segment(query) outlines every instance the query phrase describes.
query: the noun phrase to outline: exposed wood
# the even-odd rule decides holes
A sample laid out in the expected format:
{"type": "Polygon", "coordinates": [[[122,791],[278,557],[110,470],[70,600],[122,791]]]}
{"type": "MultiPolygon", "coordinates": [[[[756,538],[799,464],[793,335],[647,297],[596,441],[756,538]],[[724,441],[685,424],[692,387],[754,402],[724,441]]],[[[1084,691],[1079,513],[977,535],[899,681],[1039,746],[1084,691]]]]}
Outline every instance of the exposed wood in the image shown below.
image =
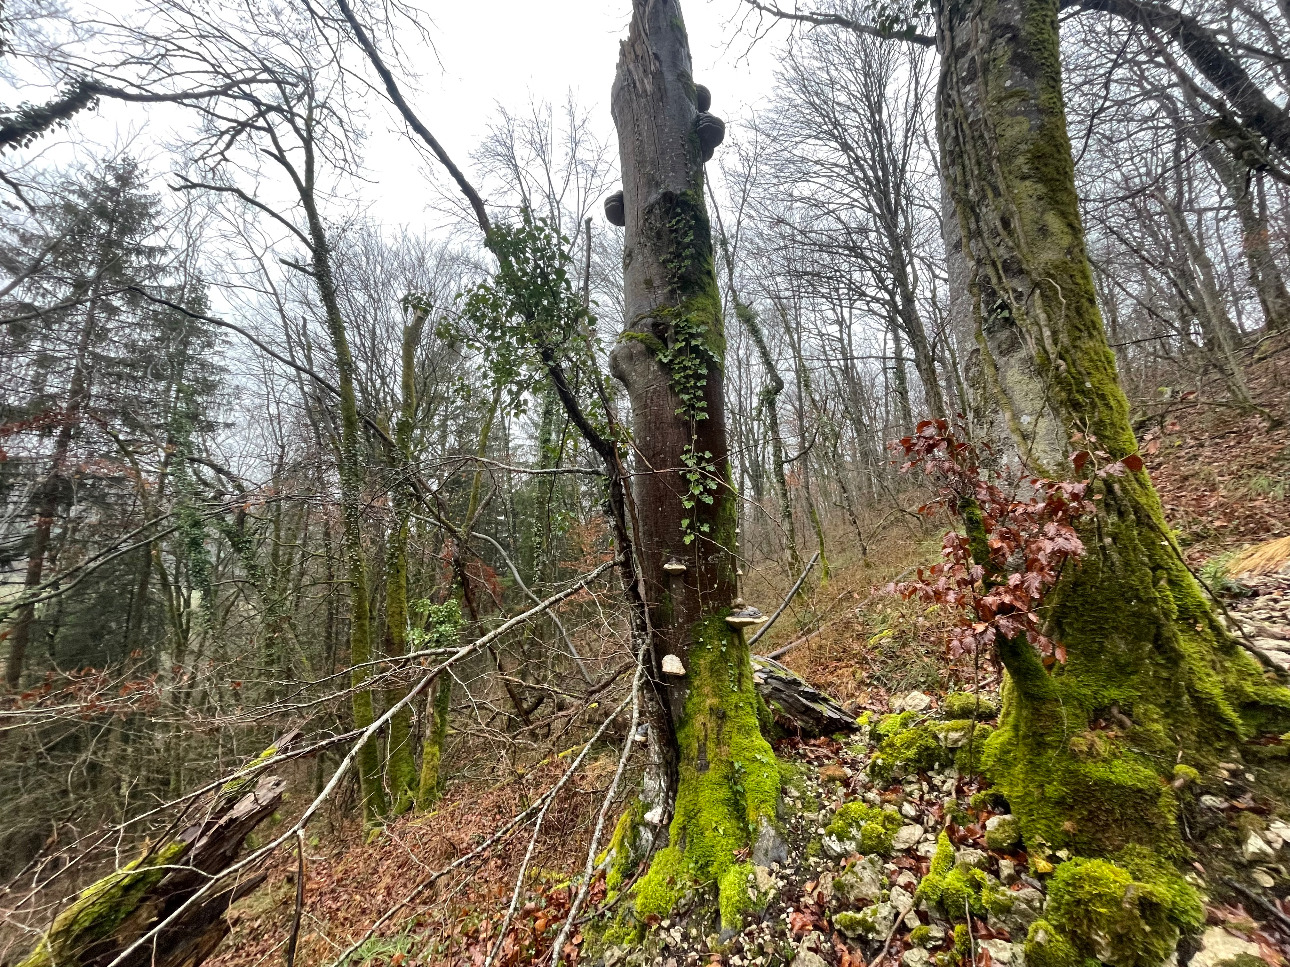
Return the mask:
{"type": "MultiPolygon", "coordinates": [[[[54,919],[49,930],[19,967],[104,967],[117,959],[133,943],[173,914],[213,877],[232,865],[249,833],[280,806],[287,783],[279,777],[265,775],[232,780],[213,796],[195,820],[168,842],[149,848],[138,859],[88,887],[54,919]]],[[[262,872],[236,879],[192,906],[161,930],[153,942],[141,946],[122,961],[122,967],[196,967],[212,955],[230,929],[226,915],[232,903],[256,889],[266,878],[262,872]]],[[[264,760],[285,750],[300,734],[291,732],[260,757],[264,760]]]]}
{"type": "Polygon", "coordinates": [[[779,719],[786,720],[804,736],[816,736],[855,731],[858,727],[856,719],[832,698],[816,689],[791,670],[770,658],[754,655],[752,661],[754,682],[758,692],[779,719]]]}

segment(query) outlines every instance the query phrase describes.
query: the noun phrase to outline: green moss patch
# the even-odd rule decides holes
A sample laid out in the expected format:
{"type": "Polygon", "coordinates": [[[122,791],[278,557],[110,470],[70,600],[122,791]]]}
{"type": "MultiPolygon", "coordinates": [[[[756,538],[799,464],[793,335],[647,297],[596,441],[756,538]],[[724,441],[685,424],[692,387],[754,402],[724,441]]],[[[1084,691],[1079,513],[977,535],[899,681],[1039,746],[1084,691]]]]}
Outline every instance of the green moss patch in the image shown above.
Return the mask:
{"type": "Polygon", "coordinates": [[[860,801],[852,801],[840,806],[825,832],[839,841],[849,841],[855,843],[859,852],[866,854],[890,855],[894,835],[905,823],[896,810],[874,807],[860,801]]]}
{"type": "Polygon", "coordinates": [[[1048,967],[1065,967],[1090,958],[1119,967],[1158,967],[1173,953],[1181,933],[1197,931],[1204,922],[1204,910],[1198,894],[1177,873],[1140,849],[1122,854],[1120,864],[1109,860],[1077,858],[1059,866],[1050,883],[1045,918],[1031,925],[1026,946],[1027,963],[1048,967]]]}
{"type": "Polygon", "coordinates": [[[998,709],[994,702],[988,698],[974,693],[952,692],[945,696],[941,704],[940,711],[943,717],[950,720],[965,719],[988,720],[993,719],[998,715],[998,709]]]}

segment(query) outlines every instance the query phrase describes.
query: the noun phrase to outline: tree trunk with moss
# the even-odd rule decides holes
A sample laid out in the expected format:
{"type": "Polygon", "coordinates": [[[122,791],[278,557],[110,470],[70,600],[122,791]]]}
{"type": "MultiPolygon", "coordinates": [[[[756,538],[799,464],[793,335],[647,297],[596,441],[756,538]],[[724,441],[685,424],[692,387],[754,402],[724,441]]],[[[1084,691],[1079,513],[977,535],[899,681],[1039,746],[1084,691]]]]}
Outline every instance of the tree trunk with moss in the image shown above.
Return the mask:
{"type": "MultiPolygon", "coordinates": [[[[313,185],[304,185],[299,193],[307,218],[312,252],[313,276],[324,311],[325,320],[336,361],[341,421],[338,460],[343,528],[343,546],[349,585],[350,609],[350,649],[353,724],[358,729],[368,728],[375,719],[372,688],[365,687],[370,669],[366,666],[373,658],[370,598],[366,559],[362,542],[362,493],[364,470],[363,453],[360,438],[360,421],[354,379],[354,363],[332,273],[329,242],[313,196],[313,185]]],[[[357,759],[364,818],[369,823],[378,822],[387,812],[388,804],[383,785],[378,744],[370,741],[361,748],[357,759]]]]}
{"type": "MultiPolygon", "coordinates": [[[[395,454],[397,461],[391,486],[394,520],[387,551],[385,636],[384,655],[393,658],[401,656],[407,652],[408,610],[407,549],[409,534],[409,522],[413,497],[409,476],[412,472],[413,438],[416,408],[415,352],[423,330],[425,315],[418,309],[412,321],[405,325],[402,344],[401,393],[400,411],[395,431],[395,454]]],[[[418,790],[418,776],[413,752],[412,709],[405,705],[391,720],[389,728],[389,750],[386,770],[393,815],[400,815],[409,809],[418,790]]],[[[403,698],[402,689],[387,690],[386,705],[391,707],[403,698]]]]}
{"type": "MultiPolygon", "coordinates": [[[[1242,740],[1288,718],[1290,694],[1265,680],[1259,668],[1225,633],[1170,536],[1157,495],[1145,472],[1128,472],[1096,482],[1098,511],[1083,529],[1087,555],[1067,573],[1047,601],[1051,636],[1066,647],[1067,660],[1049,670],[1030,646],[1004,642],[1000,650],[1008,675],[1001,725],[987,746],[986,768],[1017,814],[1032,857],[1049,848],[1113,858],[1099,878],[1073,867],[1053,916],[1032,928],[1026,961],[1046,967],[1092,957],[1122,965],[1159,962],[1162,936],[1196,926],[1194,899],[1181,879],[1153,880],[1144,870],[1143,857],[1176,858],[1181,852],[1174,785],[1176,763],[1203,771],[1242,740]],[[1140,929],[1110,934],[1111,950],[1098,949],[1097,935],[1120,926],[1087,920],[1112,908],[1157,931],[1150,941],[1140,929]],[[1117,896],[1109,907],[1090,892],[1089,877],[1117,896]]],[[[939,7],[938,42],[942,58],[939,115],[942,154],[963,237],[985,380],[992,403],[1002,411],[1012,453],[1029,471],[1060,480],[1074,478],[1073,450],[1104,451],[1117,461],[1137,451],[1126,402],[1102,326],[1084,244],[1062,98],[1056,0],[968,0],[939,7]]]]}
{"type": "Polygon", "coordinates": [[[624,184],[626,228],[624,251],[626,326],[612,354],[612,371],[628,387],[638,468],[633,491],[640,540],[638,550],[652,629],[651,674],[659,684],[674,735],[663,737],[675,760],[675,795],[668,844],[634,892],[636,916],[665,915],[682,893],[701,883],[717,883],[723,922],[732,927],[749,901],[747,878],[752,866],[735,855],[750,848],[759,856],[779,843],[774,826],[780,779],[773,753],[760,732],[748,649],[741,635],[725,623],[737,593],[735,555],[736,503],[729,476],[723,392],[724,332],[703,183],[695,89],[687,37],[677,0],[634,0],[629,36],[622,46],[612,97],[624,184]],[[683,574],[669,574],[662,566],[672,558],[686,565],[683,574]],[[664,658],[682,664],[683,674],[664,674],[664,658]]]}

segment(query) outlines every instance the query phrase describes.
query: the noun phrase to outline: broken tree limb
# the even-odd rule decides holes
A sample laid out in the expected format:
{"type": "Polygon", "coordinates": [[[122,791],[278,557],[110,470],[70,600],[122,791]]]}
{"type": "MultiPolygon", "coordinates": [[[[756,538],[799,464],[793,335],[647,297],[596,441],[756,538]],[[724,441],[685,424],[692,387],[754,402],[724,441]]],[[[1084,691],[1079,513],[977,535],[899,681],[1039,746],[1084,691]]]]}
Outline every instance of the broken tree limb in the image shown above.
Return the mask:
{"type": "Polygon", "coordinates": [[[763,636],[784,612],[796,595],[812,569],[819,559],[821,553],[817,550],[808,562],[797,580],[780,606],[749,640],[750,649],[763,636]]]}
{"type": "Polygon", "coordinates": [[[752,659],[754,685],[763,700],[777,717],[790,723],[805,736],[830,735],[837,732],[852,732],[859,728],[857,720],[832,698],[812,686],[795,673],[771,658],[754,655],[752,659]]]}
{"type": "MultiPolygon", "coordinates": [[[[280,806],[287,783],[276,776],[239,777],[223,786],[212,797],[202,814],[166,843],[148,848],[139,858],[88,887],[55,917],[47,932],[19,967],[99,967],[111,963],[159,924],[166,923],[150,943],[138,947],[122,963],[130,967],[195,967],[211,956],[230,929],[226,916],[229,906],[261,885],[266,875],[253,870],[192,905],[187,903],[199,890],[235,860],[247,835],[280,806]],[[180,917],[172,915],[183,906],[188,906],[180,917]]],[[[259,757],[270,759],[299,737],[293,731],[259,757]]]]}

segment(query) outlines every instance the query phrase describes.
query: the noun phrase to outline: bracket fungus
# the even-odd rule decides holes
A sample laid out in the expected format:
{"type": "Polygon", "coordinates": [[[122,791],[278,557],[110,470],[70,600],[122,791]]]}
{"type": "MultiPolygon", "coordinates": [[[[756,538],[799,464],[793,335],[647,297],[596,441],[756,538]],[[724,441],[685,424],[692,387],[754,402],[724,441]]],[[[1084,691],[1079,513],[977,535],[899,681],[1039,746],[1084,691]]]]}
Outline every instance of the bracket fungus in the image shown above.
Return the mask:
{"type": "Polygon", "coordinates": [[[699,112],[707,112],[711,106],[711,92],[705,85],[699,84],[695,84],[696,107],[699,112]]]}
{"type": "Polygon", "coordinates": [[[702,158],[705,163],[711,160],[717,147],[724,141],[725,133],[725,123],[721,118],[702,110],[696,118],[696,127],[702,154],[702,158]]]}
{"type": "Polygon", "coordinates": [[[661,669],[664,674],[674,676],[681,676],[685,675],[685,669],[679,657],[673,654],[668,654],[663,657],[661,664],[661,669]]]}
{"type": "Polygon", "coordinates": [[[619,227],[625,227],[625,215],[624,192],[620,190],[610,195],[605,199],[604,206],[605,215],[610,224],[619,227]]]}
{"type": "Polygon", "coordinates": [[[662,565],[664,571],[669,574],[681,574],[686,572],[687,568],[685,564],[676,558],[672,557],[662,565]]]}
{"type": "Polygon", "coordinates": [[[746,605],[742,599],[736,599],[731,614],[726,617],[726,623],[733,628],[740,629],[765,623],[768,619],[759,609],[746,605]]]}

